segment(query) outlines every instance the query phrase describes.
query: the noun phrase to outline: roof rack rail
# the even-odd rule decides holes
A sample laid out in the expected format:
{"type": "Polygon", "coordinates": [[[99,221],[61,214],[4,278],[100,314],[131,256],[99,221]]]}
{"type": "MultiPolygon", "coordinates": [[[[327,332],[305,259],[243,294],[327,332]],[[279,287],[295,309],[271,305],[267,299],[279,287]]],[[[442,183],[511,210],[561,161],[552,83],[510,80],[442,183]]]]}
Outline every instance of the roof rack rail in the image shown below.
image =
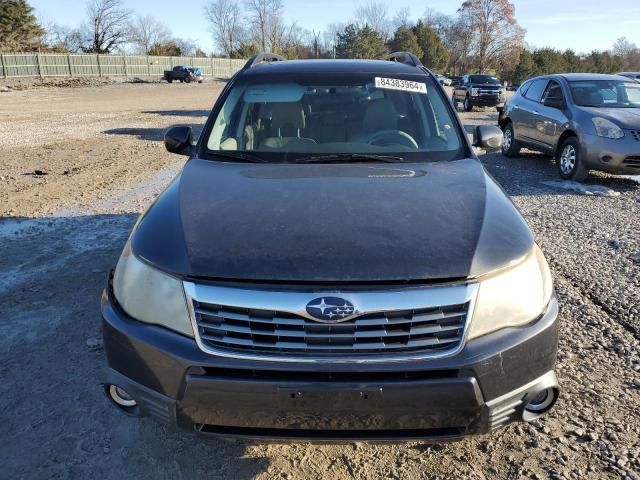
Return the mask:
{"type": "Polygon", "coordinates": [[[419,67],[423,66],[421,62],[413,53],[406,51],[398,51],[384,57],[383,60],[392,61],[406,64],[412,66],[419,67]]]}
{"type": "Polygon", "coordinates": [[[254,55],[247,61],[243,68],[243,70],[251,68],[261,63],[269,63],[277,61],[282,61],[287,60],[283,56],[271,53],[263,52],[254,55]]]}

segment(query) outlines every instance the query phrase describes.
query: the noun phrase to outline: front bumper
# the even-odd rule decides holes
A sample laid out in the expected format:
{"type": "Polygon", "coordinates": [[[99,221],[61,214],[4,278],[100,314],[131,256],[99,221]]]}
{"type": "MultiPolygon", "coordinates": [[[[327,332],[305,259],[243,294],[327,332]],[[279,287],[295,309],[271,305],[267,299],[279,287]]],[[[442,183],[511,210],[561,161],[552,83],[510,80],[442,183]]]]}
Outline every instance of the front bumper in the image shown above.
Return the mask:
{"type": "Polygon", "coordinates": [[[543,389],[559,387],[553,371],[556,357],[558,329],[558,306],[555,297],[543,317],[527,327],[505,329],[467,343],[461,353],[452,357],[434,360],[377,365],[357,364],[338,364],[333,367],[221,358],[201,352],[193,340],[163,328],[138,322],[128,317],[118,306],[109,292],[105,291],[102,298],[103,336],[109,368],[106,382],[124,388],[138,403],[129,413],[140,416],[150,416],[163,423],[205,435],[219,435],[269,439],[344,440],[348,439],[391,440],[414,438],[442,441],[490,431],[513,421],[522,420],[525,405],[543,389]]]}
{"type": "Polygon", "coordinates": [[[640,174],[640,137],[636,137],[631,131],[625,130],[625,137],[616,140],[588,134],[583,134],[583,157],[587,166],[591,168],[617,174],[625,174],[636,175],[640,174]]]}
{"type": "Polygon", "coordinates": [[[477,96],[470,96],[470,101],[473,106],[486,106],[491,107],[498,106],[503,107],[505,102],[505,98],[494,95],[479,95],[477,96]]]}

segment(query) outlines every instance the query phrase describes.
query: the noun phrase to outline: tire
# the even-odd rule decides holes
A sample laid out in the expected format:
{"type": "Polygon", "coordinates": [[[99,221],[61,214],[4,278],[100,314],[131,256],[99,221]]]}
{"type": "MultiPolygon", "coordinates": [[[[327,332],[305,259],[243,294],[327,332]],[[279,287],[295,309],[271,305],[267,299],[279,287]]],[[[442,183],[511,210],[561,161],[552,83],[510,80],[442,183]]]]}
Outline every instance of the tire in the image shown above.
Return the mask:
{"type": "Polygon", "coordinates": [[[173,79],[168,79],[168,81],[167,79],[168,83],[172,83],[173,81],[173,79]]]}
{"type": "Polygon", "coordinates": [[[463,104],[463,108],[465,112],[470,112],[473,110],[473,106],[470,100],[469,96],[466,96],[463,104]]]}
{"type": "Polygon", "coordinates": [[[458,111],[458,103],[455,96],[455,92],[452,96],[452,97],[451,101],[455,111],[458,111]]]}
{"type": "Polygon", "coordinates": [[[509,121],[504,125],[503,130],[503,141],[501,150],[503,155],[510,158],[518,156],[522,147],[520,143],[515,138],[515,133],[513,128],[513,124],[509,121]]]}
{"type": "Polygon", "coordinates": [[[186,84],[187,83],[190,83],[191,82],[191,78],[187,76],[185,79],[186,84]]]}
{"type": "Polygon", "coordinates": [[[589,171],[582,160],[580,150],[580,143],[576,137],[568,137],[563,143],[558,152],[556,160],[560,177],[565,180],[571,180],[581,182],[587,179],[589,174],[589,171]]]}

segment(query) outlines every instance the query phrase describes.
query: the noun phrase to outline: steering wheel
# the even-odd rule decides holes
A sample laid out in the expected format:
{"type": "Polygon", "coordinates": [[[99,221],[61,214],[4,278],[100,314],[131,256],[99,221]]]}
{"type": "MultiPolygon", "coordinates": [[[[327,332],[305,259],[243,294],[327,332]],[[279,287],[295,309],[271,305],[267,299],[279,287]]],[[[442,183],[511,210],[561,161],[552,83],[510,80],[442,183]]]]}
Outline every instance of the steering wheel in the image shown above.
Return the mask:
{"type": "Polygon", "coordinates": [[[382,146],[386,146],[396,144],[400,144],[408,146],[417,150],[420,148],[414,138],[405,132],[398,130],[382,130],[371,135],[366,141],[367,144],[382,146]]]}

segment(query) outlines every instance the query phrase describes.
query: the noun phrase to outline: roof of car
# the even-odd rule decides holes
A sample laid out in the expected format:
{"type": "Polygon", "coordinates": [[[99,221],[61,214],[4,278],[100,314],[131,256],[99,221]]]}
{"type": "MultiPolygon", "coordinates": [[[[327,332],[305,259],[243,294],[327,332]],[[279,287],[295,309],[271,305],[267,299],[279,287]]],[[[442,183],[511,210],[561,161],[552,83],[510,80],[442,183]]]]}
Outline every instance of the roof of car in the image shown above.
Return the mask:
{"type": "Polygon", "coordinates": [[[596,80],[624,80],[618,75],[607,74],[589,73],[565,73],[557,75],[569,81],[573,81],[596,80]]]}
{"type": "Polygon", "coordinates": [[[261,63],[240,72],[242,76],[253,76],[273,74],[308,73],[366,73],[389,74],[419,74],[426,75],[426,73],[420,68],[403,63],[383,60],[377,60],[314,59],[310,60],[290,60],[261,63]]]}

